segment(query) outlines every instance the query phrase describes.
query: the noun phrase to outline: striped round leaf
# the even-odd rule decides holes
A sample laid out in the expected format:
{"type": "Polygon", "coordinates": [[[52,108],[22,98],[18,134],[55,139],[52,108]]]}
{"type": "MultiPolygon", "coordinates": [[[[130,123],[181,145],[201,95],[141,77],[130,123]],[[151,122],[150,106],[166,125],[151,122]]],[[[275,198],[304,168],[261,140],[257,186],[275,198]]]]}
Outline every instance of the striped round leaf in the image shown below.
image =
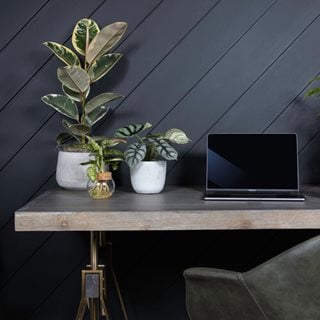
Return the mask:
{"type": "Polygon", "coordinates": [[[87,126],[82,124],[72,124],[65,120],[62,120],[62,125],[73,134],[77,136],[83,136],[89,133],[90,131],[90,127],[87,126]]]}
{"type": "Polygon", "coordinates": [[[142,124],[144,125],[138,124],[128,125],[124,127],[118,129],[115,134],[116,137],[125,138],[133,136],[138,133],[152,126],[151,124],[147,122],[148,123],[142,124]]]}
{"type": "Polygon", "coordinates": [[[117,22],[103,28],[94,38],[89,45],[88,49],[86,53],[86,59],[90,66],[97,58],[103,55],[109,51],[119,42],[123,35],[126,31],[127,27],[127,23],[123,22],[117,22]]]}
{"type": "Polygon", "coordinates": [[[96,22],[90,19],[85,18],[78,21],[73,31],[72,38],[72,44],[76,51],[82,55],[85,55],[86,46],[87,34],[88,32],[89,43],[90,43],[100,30],[99,27],[96,22]]]}
{"type": "Polygon", "coordinates": [[[164,138],[169,140],[171,142],[179,144],[185,144],[189,142],[190,140],[187,136],[182,130],[174,128],[172,128],[165,133],[164,138]]]}
{"type": "Polygon", "coordinates": [[[57,94],[48,94],[50,95],[43,96],[41,99],[42,101],[53,108],[60,113],[72,119],[79,121],[79,115],[77,106],[73,100],[66,96],[57,94]]]}
{"type": "Polygon", "coordinates": [[[160,156],[167,160],[177,160],[178,153],[169,143],[162,139],[148,139],[148,140],[154,147],[160,156]]]}
{"type": "Polygon", "coordinates": [[[65,46],[55,42],[44,42],[44,45],[50,49],[58,58],[66,64],[69,65],[81,66],[80,60],[79,59],[77,55],[70,49],[66,47],[65,46]]]}
{"type": "Polygon", "coordinates": [[[125,161],[131,169],[132,168],[134,167],[145,158],[146,152],[147,149],[145,144],[140,142],[138,142],[133,144],[128,147],[124,154],[125,161]]]}
{"type": "Polygon", "coordinates": [[[86,71],[81,68],[74,66],[65,66],[67,67],[62,67],[58,68],[57,72],[57,76],[60,81],[62,84],[70,89],[75,92],[81,93],[86,92],[90,84],[90,78],[86,71]]]}
{"type": "MultiPolygon", "coordinates": [[[[75,101],[81,102],[81,94],[77,92],[75,92],[70,89],[64,85],[62,85],[62,89],[65,94],[70,98],[75,101]]],[[[90,85],[85,93],[85,97],[87,98],[89,94],[90,90],[90,85]]]]}
{"type": "Polygon", "coordinates": [[[93,111],[97,108],[110,102],[120,98],[124,96],[114,93],[103,93],[99,95],[90,100],[85,106],[86,113],[89,113],[93,111]]]}
{"type": "Polygon", "coordinates": [[[107,74],[114,66],[119,60],[122,56],[122,54],[118,53],[110,53],[112,54],[107,54],[103,55],[96,60],[89,69],[88,71],[89,77],[90,75],[91,82],[95,82],[107,74]]]}
{"type": "Polygon", "coordinates": [[[92,126],[100,120],[105,117],[108,112],[110,108],[108,107],[103,106],[99,106],[99,107],[95,109],[90,113],[85,116],[85,120],[87,125],[91,127],[92,126]]]}

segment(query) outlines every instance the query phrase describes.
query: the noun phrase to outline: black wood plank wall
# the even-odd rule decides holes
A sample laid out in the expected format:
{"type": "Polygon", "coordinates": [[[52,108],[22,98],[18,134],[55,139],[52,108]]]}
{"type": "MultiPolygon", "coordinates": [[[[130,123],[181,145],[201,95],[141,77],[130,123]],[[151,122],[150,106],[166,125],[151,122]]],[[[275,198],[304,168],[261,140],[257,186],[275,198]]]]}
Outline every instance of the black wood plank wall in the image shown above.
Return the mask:
{"type": "MultiPolygon", "coordinates": [[[[208,132],[293,132],[298,133],[301,183],[320,183],[320,138],[319,99],[302,99],[310,78],[320,74],[320,2],[316,0],[109,0],[34,0],[26,1],[10,0],[1,4],[0,19],[1,32],[0,37],[0,133],[0,319],[57,319],[61,320],[74,318],[80,296],[80,271],[88,259],[88,235],[80,233],[14,233],[13,212],[42,191],[55,185],[54,177],[57,152],[55,148],[54,137],[60,130],[61,117],[40,102],[41,95],[60,90],[55,76],[56,68],[60,63],[40,44],[48,39],[70,45],[70,35],[77,20],[83,17],[93,17],[101,26],[116,21],[126,21],[130,24],[126,36],[116,50],[125,56],[108,76],[94,87],[96,92],[108,90],[122,93],[126,98],[113,104],[110,116],[96,128],[97,133],[111,135],[117,127],[130,123],[152,122],[154,131],[162,131],[172,127],[184,129],[192,139],[192,143],[180,147],[179,161],[169,163],[167,179],[169,184],[204,184],[205,155],[205,137],[208,132]]],[[[235,232],[196,232],[112,233],[108,236],[114,241],[115,262],[131,319],[186,319],[182,271],[189,266],[211,266],[243,270],[318,232],[304,231],[235,232]]],[[[128,170],[124,167],[117,175],[117,184],[128,184],[128,170]]],[[[122,319],[117,302],[112,294],[110,298],[114,318],[122,319]]]]}

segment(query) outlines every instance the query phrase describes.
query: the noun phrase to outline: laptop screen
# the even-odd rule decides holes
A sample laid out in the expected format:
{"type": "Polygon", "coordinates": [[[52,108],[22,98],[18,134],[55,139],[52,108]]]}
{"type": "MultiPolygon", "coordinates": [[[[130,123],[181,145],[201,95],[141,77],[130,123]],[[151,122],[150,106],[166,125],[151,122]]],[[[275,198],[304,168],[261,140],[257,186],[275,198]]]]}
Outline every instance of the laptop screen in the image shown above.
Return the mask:
{"type": "Polygon", "coordinates": [[[208,134],[207,162],[207,189],[250,190],[298,190],[297,138],[295,134],[208,134]]]}

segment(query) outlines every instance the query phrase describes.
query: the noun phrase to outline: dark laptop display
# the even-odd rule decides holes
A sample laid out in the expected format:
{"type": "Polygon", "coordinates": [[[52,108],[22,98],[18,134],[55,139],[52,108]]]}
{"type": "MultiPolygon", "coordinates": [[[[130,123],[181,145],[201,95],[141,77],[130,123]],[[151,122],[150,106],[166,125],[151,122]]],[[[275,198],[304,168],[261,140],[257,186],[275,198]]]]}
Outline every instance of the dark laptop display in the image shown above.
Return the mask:
{"type": "Polygon", "coordinates": [[[285,199],[289,197],[295,199],[303,200],[303,197],[297,193],[299,188],[298,173],[297,146],[297,138],[295,134],[208,134],[207,162],[207,193],[206,197],[210,201],[210,197],[217,198],[223,197],[230,198],[237,198],[237,196],[255,200],[260,198],[285,199]]]}

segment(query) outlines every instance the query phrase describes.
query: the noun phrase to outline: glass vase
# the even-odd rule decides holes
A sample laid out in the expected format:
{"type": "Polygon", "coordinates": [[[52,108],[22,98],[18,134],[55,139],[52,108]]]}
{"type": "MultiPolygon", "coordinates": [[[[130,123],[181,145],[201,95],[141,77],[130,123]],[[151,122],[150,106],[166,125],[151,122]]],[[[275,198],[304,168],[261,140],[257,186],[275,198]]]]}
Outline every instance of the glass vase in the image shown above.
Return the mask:
{"type": "Polygon", "coordinates": [[[99,172],[101,173],[97,173],[97,176],[95,181],[93,181],[89,180],[88,185],[88,192],[91,197],[95,199],[107,199],[107,198],[111,197],[115,190],[115,184],[111,172],[99,172]]]}

